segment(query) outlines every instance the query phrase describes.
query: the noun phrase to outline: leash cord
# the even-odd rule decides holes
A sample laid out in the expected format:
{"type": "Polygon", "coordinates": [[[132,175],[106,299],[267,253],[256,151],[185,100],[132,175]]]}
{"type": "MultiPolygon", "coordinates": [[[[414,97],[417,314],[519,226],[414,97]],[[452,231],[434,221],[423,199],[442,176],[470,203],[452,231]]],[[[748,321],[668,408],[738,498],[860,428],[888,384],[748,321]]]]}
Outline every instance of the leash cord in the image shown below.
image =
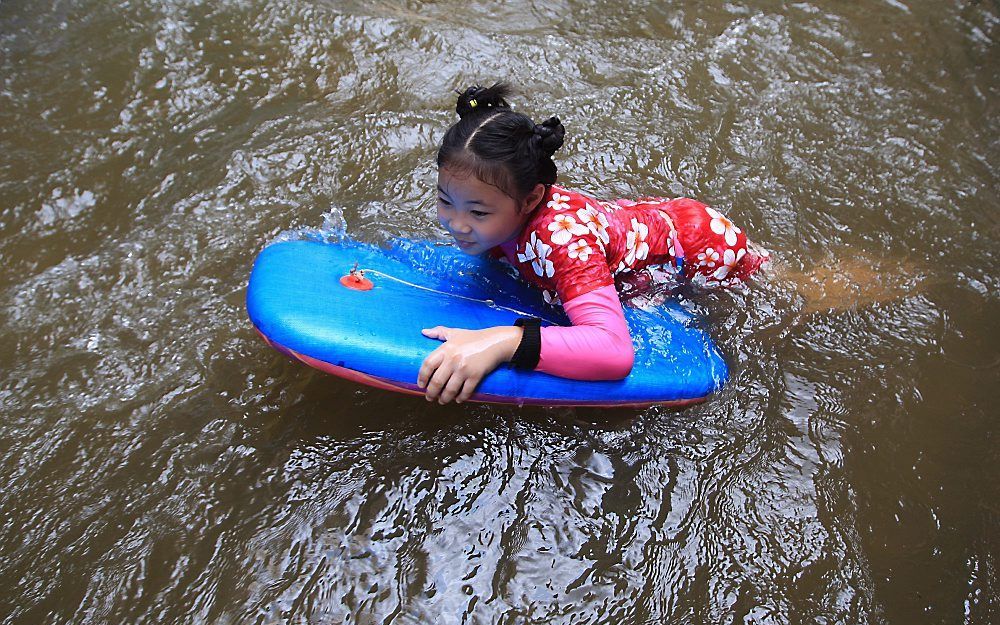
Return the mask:
{"type": "Polygon", "coordinates": [[[374,269],[355,269],[354,271],[376,275],[411,287],[417,289],[442,295],[483,304],[491,308],[505,310],[516,314],[520,316],[538,318],[552,325],[558,326],[562,324],[531,313],[498,304],[493,299],[479,299],[454,293],[450,293],[410,282],[374,269]]]}

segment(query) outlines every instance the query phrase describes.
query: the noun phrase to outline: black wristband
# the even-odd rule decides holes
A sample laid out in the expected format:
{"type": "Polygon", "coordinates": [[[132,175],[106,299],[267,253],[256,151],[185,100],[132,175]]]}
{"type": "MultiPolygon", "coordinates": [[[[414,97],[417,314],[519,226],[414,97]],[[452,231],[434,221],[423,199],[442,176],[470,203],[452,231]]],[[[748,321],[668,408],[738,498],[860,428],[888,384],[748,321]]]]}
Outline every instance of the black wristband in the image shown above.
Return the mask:
{"type": "Polygon", "coordinates": [[[511,365],[518,369],[533,370],[538,365],[541,347],[541,336],[540,332],[541,320],[536,318],[519,318],[515,321],[514,326],[522,327],[523,331],[521,340],[510,361],[511,365]]]}

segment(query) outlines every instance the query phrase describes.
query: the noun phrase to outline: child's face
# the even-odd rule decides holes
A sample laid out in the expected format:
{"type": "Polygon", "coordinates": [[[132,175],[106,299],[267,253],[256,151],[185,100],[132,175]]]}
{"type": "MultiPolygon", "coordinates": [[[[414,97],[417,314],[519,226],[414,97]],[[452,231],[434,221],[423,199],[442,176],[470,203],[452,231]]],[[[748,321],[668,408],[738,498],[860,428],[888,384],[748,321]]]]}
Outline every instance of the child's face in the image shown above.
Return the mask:
{"type": "MultiPolygon", "coordinates": [[[[483,253],[514,238],[520,232],[531,213],[531,209],[541,198],[541,193],[533,193],[520,204],[496,187],[483,182],[471,175],[459,176],[444,167],[439,170],[438,183],[437,213],[440,223],[455,239],[460,249],[467,254],[474,255],[483,253]]],[[[543,185],[537,185],[537,189],[544,191],[543,185]]]]}

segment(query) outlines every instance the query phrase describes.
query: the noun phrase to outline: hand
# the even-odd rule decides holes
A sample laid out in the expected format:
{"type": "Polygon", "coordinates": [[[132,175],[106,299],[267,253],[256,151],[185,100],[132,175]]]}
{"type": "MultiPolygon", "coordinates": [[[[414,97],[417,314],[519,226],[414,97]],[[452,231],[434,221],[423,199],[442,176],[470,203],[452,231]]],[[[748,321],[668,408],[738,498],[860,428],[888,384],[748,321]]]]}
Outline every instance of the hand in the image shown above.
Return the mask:
{"type": "Polygon", "coordinates": [[[510,360],[521,340],[523,330],[519,327],[505,326],[476,330],[457,329],[439,326],[421,331],[425,336],[445,342],[425,358],[419,371],[417,385],[426,389],[426,399],[444,404],[454,400],[458,403],[465,401],[472,395],[481,380],[499,365],[510,360]]]}

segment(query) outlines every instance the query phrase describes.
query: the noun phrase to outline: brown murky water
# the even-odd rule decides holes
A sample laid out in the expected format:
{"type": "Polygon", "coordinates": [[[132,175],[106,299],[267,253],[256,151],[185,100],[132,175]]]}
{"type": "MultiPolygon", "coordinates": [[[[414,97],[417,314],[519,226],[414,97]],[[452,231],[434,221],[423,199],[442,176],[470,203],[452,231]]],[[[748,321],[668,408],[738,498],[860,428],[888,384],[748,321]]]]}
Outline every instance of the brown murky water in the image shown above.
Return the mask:
{"type": "Polygon", "coordinates": [[[108,0],[0,1],[0,485],[0,623],[997,623],[1000,534],[998,211],[1000,152],[1000,5],[990,1],[754,2],[412,2],[108,0]],[[432,219],[433,153],[452,116],[452,89],[499,76],[521,86],[520,108],[538,117],[559,113],[570,132],[560,163],[564,183],[601,195],[686,194],[716,205],[743,224],[785,267],[745,292],[695,293],[689,306],[704,318],[733,368],[733,381],[707,403],[678,412],[595,413],[468,406],[443,408],[339,381],[283,359],[259,341],[244,315],[244,287],[254,255],[280,232],[342,224],[358,239],[440,235],[432,219]]]}

